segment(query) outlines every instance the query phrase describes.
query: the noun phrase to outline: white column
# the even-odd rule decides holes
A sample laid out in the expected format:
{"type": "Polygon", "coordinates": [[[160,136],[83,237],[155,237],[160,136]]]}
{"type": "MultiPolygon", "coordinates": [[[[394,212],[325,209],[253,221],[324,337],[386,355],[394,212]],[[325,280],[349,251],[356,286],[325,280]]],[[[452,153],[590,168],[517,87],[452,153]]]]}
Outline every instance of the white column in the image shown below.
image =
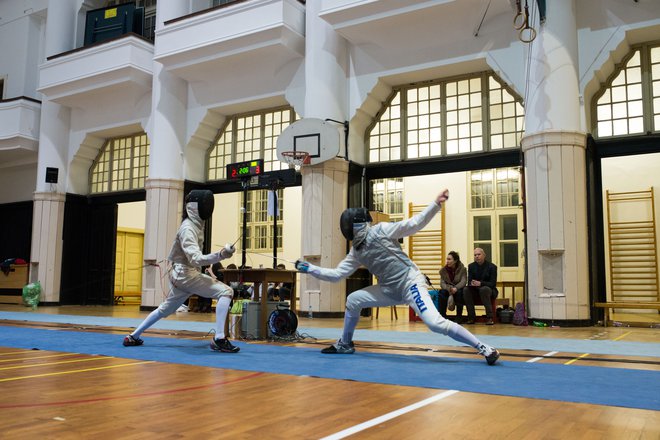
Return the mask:
{"type": "MultiPolygon", "coordinates": [[[[152,118],[149,131],[149,136],[151,144],[149,166],[149,178],[184,179],[183,171],[184,149],[186,142],[186,121],[187,83],[166,71],[161,63],[154,62],[154,70],[152,94],[152,118]]],[[[187,2],[175,0],[167,0],[158,3],[156,22],[156,45],[158,45],[158,31],[163,28],[164,22],[188,14],[187,2]]]]}
{"type": "MultiPolygon", "coordinates": [[[[67,190],[70,110],[44,98],[41,106],[40,133],[37,178],[34,196],[32,243],[30,267],[30,282],[40,281],[42,289],[41,301],[50,302],[60,302],[60,283],[62,260],[62,240],[65,194],[67,190]],[[47,167],[58,168],[58,183],[45,183],[46,169],[47,167]]],[[[77,12],[83,0],[49,0],[46,27],[45,57],[58,54],[74,48],[77,12]]]]}
{"type": "MultiPolygon", "coordinates": [[[[150,140],[149,177],[145,185],[146,193],[146,221],[144,251],[144,263],[142,293],[142,305],[151,307],[159,305],[167,293],[168,285],[165,273],[167,266],[165,262],[181,220],[181,209],[183,201],[184,171],[184,148],[186,144],[186,121],[187,83],[166,71],[160,63],[154,62],[154,72],[152,94],[152,119],[147,130],[150,140]]],[[[188,2],[173,0],[165,0],[158,2],[156,30],[156,44],[158,44],[158,30],[162,29],[164,22],[188,14],[188,2]]]]}
{"type": "Polygon", "coordinates": [[[531,47],[532,55],[530,78],[530,90],[525,109],[526,136],[521,141],[525,159],[527,219],[527,250],[529,315],[534,318],[561,320],[588,320],[589,314],[585,157],[586,134],[580,130],[579,84],[577,54],[577,32],[574,0],[558,0],[548,3],[547,18],[531,47]]]}
{"type": "Polygon", "coordinates": [[[168,268],[166,260],[177,231],[182,219],[183,191],[183,181],[172,179],[148,179],[145,186],[146,190],[146,208],[147,206],[145,229],[144,259],[145,265],[143,270],[142,293],[142,306],[158,306],[164,299],[168,292],[168,283],[166,272],[168,268]]]}
{"type": "MultiPolygon", "coordinates": [[[[324,267],[335,267],[346,255],[346,241],[339,228],[339,218],[346,205],[348,186],[348,161],[336,158],[317,165],[302,167],[303,186],[302,190],[304,218],[302,224],[302,253],[305,260],[324,267]]],[[[344,282],[334,283],[320,281],[310,276],[301,276],[299,309],[303,312],[309,310],[310,300],[315,311],[328,312],[343,312],[346,294],[344,282]],[[308,290],[321,290],[320,298],[306,294],[308,290]]]]}
{"type": "Polygon", "coordinates": [[[35,192],[34,198],[30,270],[29,282],[40,282],[42,291],[40,299],[43,302],[60,302],[60,286],[62,261],[63,227],[65,194],[56,192],[35,192]]]}
{"type": "Polygon", "coordinates": [[[65,195],[67,188],[70,110],[46,99],[42,101],[41,112],[37,181],[35,187],[33,213],[32,244],[30,263],[30,282],[40,281],[42,289],[41,301],[58,302],[60,298],[60,276],[62,261],[62,239],[65,195]],[[58,183],[45,183],[47,167],[58,168],[58,183]]]}
{"type": "Polygon", "coordinates": [[[306,2],[305,70],[305,97],[304,116],[308,118],[331,119],[344,121],[347,114],[347,80],[346,75],[348,54],[346,41],[333,30],[332,26],[318,16],[321,6],[321,1],[306,2]]]}
{"type": "Polygon", "coordinates": [[[83,0],[48,0],[46,36],[45,47],[45,55],[48,57],[74,49],[75,47],[76,24],[78,15],[78,10],[82,7],[83,0]]]}
{"type": "MultiPolygon", "coordinates": [[[[304,215],[302,223],[302,253],[304,258],[315,264],[327,267],[334,267],[346,256],[346,242],[339,229],[339,220],[341,213],[346,207],[348,187],[348,162],[337,158],[312,166],[303,166],[302,171],[302,211],[304,215]]],[[[347,49],[345,40],[336,33],[328,23],[319,17],[320,2],[315,1],[306,3],[306,40],[304,117],[342,121],[346,120],[347,96],[346,62],[347,58],[347,49]]],[[[344,311],[346,291],[344,282],[336,283],[321,282],[311,277],[301,277],[299,310],[308,311],[310,299],[307,290],[321,290],[320,303],[318,296],[312,296],[311,301],[315,311],[340,313],[344,311]]]]}

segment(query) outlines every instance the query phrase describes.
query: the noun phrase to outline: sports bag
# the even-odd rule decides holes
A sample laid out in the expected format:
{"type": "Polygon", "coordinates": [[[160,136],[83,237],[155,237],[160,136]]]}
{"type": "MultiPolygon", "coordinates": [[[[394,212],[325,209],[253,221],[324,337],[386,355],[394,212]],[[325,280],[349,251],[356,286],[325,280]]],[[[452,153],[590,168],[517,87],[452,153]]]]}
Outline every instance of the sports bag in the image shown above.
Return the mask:
{"type": "Polygon", "coordinates": [[[516,304],[513,318],[512,323],[519,326],[527,326],[528,322],[524,305],[521,301],[516,304]]]}

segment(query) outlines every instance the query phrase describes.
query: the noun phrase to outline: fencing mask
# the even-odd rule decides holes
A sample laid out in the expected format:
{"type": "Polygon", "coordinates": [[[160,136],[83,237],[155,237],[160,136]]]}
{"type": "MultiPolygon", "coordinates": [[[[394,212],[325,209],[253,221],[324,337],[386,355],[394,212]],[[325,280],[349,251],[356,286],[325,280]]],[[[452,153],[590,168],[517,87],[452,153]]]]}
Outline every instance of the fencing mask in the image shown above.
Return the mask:
{"type": "Polygon", "coordinates": [[[340,221],[340,228],[342,233],[347,240],[353,240],[354,236],[353,227],[355,223],[359,223],[372,222],[372,218],[369,212],[366,208],[363,207],[359,208],[348,208],[341,214],[340,221]]]}
{"type": "Polygon", "coordinates": [[[202,220],[206,220],[210,218],[212,213],[214,209],[214,198],[213,193],[209,190],[193,190],[188,193],[185,200],[186,204],[193,202],[196,202],[198,206],[198,214],[202,220]]]}

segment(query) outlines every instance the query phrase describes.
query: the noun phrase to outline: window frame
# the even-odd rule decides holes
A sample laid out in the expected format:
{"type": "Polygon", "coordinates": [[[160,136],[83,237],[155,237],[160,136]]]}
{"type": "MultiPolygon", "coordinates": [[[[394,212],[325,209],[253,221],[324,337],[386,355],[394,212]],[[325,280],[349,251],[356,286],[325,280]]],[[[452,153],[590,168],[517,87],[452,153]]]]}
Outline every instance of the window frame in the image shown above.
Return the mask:
{"type": "MultiPolygon", "coordinates": [[[[225,120],[215,137],[205,155],[205,176],[207,181],[214,182],[226,180],[226,165],[233,163],[256,159],[263,159],[265,172],[287,169],[288,165],[277,160],[276,151],[276,144],[277,138],[282,131],[299,119],[293,107],[285,105],[276,107],[232,115],[225,120]],[[257,150],[258,154],[246,155],[245,151],[238,152],[239,130],[243,130],[239,122],[256,116],[260,117],[259,129],[259,149],[250,151],[254,154],[257,150]],[[268,124],[266,122],[268,115],[289,111],[289,123],[276,135],[267,135],[267,127],[282,124],[281,122],[268,124]],[[224,135],[229,135],[232,139],[223,143],[225,148],[229,145],[230,153],[225,152],[214,154],[224,135]],[[216,165],[221,157],[224,165],[216,165]],[[270,148],[265,148],[269,141],[273,144],[270,148]],[[215,167],[210,166],[215,160],[215,167]],[[270,153],[271,157],[265,157],[270,153]]],[[[257,127],[253,125],[253,130],[257,127]]]]}
{"type": "MultiPolygon", "coordinates": [[[[246,205],[246,211],[249,216],[246,223],[246,250],[253,251],[273,250],[273,222],[267,212],[267,200],[269,189],[257,189],[246,192],[248,199],[246,205]],[[265,228],[266,233],[265,237],[261,234],[257,234],[257,230],[262,230],[265,228]],[[265,240],[262,246],[256,246],[257,240],[265,240]],[[266,205],[266,209],[256,209],[258,204],[266,205]],[[263,215],[264,219],[255,219],[255,215],[263,215]]],[[[277,252],[283,251],[283,218],[284,212],[283,208],[284,202],[284,189],[281,188],[277,190],[278,196],[278,222],[277,224],[278,242],[277,252]]],[[[242,228],[243,222],[242,216],[239,216],[239,228],[242,228]]]]}
{"type": "MultiPolygon", "coordinates": [[[[630,46],[630,51],[622,58],[620,62],[615,64],[613,71],[601,85],[597,92],[593,95],[590,106],[591,112],[590,124],[592,136],[596,139],[613,139],[644,135],[648,133],[657,133],[660,129],[660,123],[656,128],[655,119],[656,114],[660,121],[660,105],[659,103],[657,111],[654,115],[653,100],[654,102],[653,90],[653,81],[660,83],[660,72],[656,78],[652,78],[652,66],[651,53],[654,48],[660,50],[660,40],[643,43],[630,46]],[[600,135],[598,126],[601,121],[598,116],[599,101],[606,93],[612,89],[612,84],[627,66],[630,61],[635,55],[639,50],[640,60],[640,64],[642,115],[643,126],[641,131],[632,133],[616,134],[604,136],[600,135]]],[[[621,102],[627,104],[632,101],[627,99],[621,102]]],[[[658,71],[660,71],[660,63],[656,63],[658,71]]],[[[656,98],[660,103],[660,94],[656,98]]],[[[624,85],[629,86],[628,81],[624,85]]],[[[612,115],[612,121],[616,120],[612,115]]]]}
{"type": "Polygon", "coordinates": [[[381,212],[388,214],[391,222],[403,220],[406,214],[404,211],[404,183],[402,177],[397,178],[375,179],[371,181],[372,210],[381,212]],[[383,184],[382,190],[378,190],[374,187],[378,184],[383,184]],[[393,210],[393,205],[400,205],[400,211],[393,210]],[[394,196],[395,199],[400,198],[400,200],[391,201],[391,196],[394,196]],[[383,198],[378,202],[379,196],[383,198]]]}
{"type": "MultiPolygon", "coordinates": [[[[468,191],[467,208],[468,220],[468,242],[472,248],[483,247],[484,243],[488,244],[491,250],[487,254],[487,259],[501,268],[504,275],[521,271],[525,264],[520,250],[525,248],[525,238],[523,232],[523,215],[521,202],[521,194],[522,172],[521,167],[503,167],[479,170],[467,171],[468,191]],[[503,171],[507,171],[507,178],[503,180],[509,182],[508,172],[513,169],[518,169],[518,204],[503,206],[499,204],[500,195],[498,189],[498,174],[503,171]],[[493,203],[488,207],[473,207],[472,181],[472,173],[481,173],[490,172],[493,177],[491,181],[491,191],[488,195],[493,203]],[[502,266],[502,245],[511,243],[517,243],[517,266],[502,266]],[[517,235],[516,239],[501,238],[501,230],[503,218],[508,216],[516,216],[517,228],[517,235]],[[478,240],[474,237],[476,232],[474,224],[475,218],[488,218],[490,226],[490,240],[478,240]]],[[[507,192],[508,198],[513,200],[511,193],[507,192]]]]}
{"type": "MultiPolygon", "coordinates": [[[[483,71],[475,73],[425,81],[393,87],[392,91],[365,131],[365,151],[366,163],[370,165],[377,164],[424,160],[431,158],[459,157],[463,155],[519,148],[524,132],[524,108],[522,98],[509,86],[492,71],[483,71]],[[410,90],[439,86],[440,90],[439,98],[433,98],[440,100],[440,154],[418,155],[411,158],[409,154],[410,145],[408,137],[410,136],[408,106],[408,94],[410,90]],[[516,138],[516,145],[497,148],[492,147],[492,140],[491,126],[494,120],[491,114],[492,107],[501,103],[491,103],[491,79],[499,85],[498,90],[503,90],[513,98],[515,127],[513,134],[516,138]],[[481,139],[481,149],[466,151],[460,151],[460,146],[457,153],[448,153],[448,127],[447,123],[448,111],[469,111],[479,108],[480,121],[459,121],[450,125],[459,131],[461,125],[469,125],[480,124],[480,136],[471,136],[467,139],[481,139]],[[455,110],[447,110],[447,84],[480,79],[480,106],[471,106],[466,109],[459,107],[455,110]],[[380,146],[372,148],[372,137],[390,135],[398,135],[398,147],[393,148],[391,141],[389,146],[380,146]],[[393,121],[397,121],[398,130],[373,134],[374,130],[380,127],[382,121],[393,126],[393,121]],[[394,118],[389,116],[390,109],[398,106],[398,117],[394,118]],[[381,159],[382,153],[385,149],[389,150],[388,159],[381,159]],[[391,152],[395,149],[399,150],[393,160],[391,152]],[[378,159],[372,159],[372,152],[377,152],[378,159]],[[393,103],[398,96],[398,104],[393,103]],[[384,115],[388,118],[383,120],[384,115]]],[[[511,117],[501,117],[496,120],[506,121],[511,117]]],[[[456,139],[459,143],[462,138],[459,134],[456,139]]],[[[457,97],[466,94],[457,92],[457,97]]]]}
{"type": "Polygon", "coordinates": [[[149,176],[150,143],[149,138],[146,132],[138,132],[129,135],[111,138],[107,139],[104,143],[89,169],[88,180],[88,189],[90,194],[94,194],[113,193],[140,189],[144,189],[149,176]],[[107,162],[107,170],[97,171],[97,168],[106,154],[108,155],[107,162]],[[114,142],[124,143],[131,141],[131,146],[127,148],[120,147],[114,148],[114,142]],[[124,160],[129,165],[120,169],[115,169],[116,162],[124,160]],[[116,158],[115,155],[121,151],[130,151],[129,158],[123,157],[116,158]],[[117,185],[119,181],[128,181],[128,187],[123,187],[120,189],[112,189],[117,185]],[[120,173],[129,173],[129,176],[120,180],[115,179],[115,174],[120,173]],[[136,145],[135,138],[142,138],[143,136],[147,143],[141,143],[136,145]],[[135,160],[141,162],[144,157],[144,163],[134,167],[135,160]],[[145,148],[144,154],[140,154],[140,148],[145,148]],[[100,176],[96,182],[95,179],[96,175],[100,176]],[[133,183],[137,178],[137,184],[133,183]],[[98,191],[98,187],[103,188],[98,191]]]}

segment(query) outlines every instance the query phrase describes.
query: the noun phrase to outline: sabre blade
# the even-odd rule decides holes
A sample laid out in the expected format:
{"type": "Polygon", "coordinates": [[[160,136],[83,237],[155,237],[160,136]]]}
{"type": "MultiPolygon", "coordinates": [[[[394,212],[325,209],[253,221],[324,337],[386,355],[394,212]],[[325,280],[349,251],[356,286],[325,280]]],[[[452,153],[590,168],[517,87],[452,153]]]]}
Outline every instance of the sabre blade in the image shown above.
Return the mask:
{"type": "Polygon", "coordinates": [[[250,251],[245,251],[250,254],[257,255],[270,258],[275,260],[275,259],[284,261],[295,265],[295,262],[281,257],[275,257],[271,255],[264,254],[250,251]]]}

